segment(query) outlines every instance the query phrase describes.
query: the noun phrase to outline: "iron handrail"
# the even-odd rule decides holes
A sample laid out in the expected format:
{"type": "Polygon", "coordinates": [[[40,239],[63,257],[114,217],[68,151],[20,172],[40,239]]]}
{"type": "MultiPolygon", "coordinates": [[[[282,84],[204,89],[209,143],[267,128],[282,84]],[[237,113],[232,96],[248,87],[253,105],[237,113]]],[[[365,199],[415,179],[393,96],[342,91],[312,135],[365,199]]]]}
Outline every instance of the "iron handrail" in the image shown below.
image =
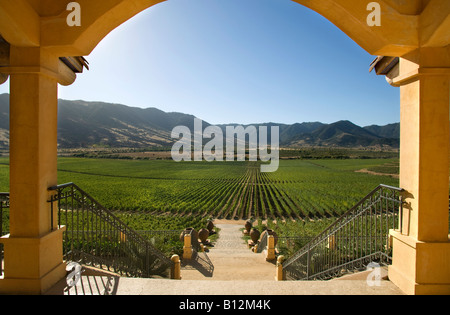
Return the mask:
{"type": "Polygon", "coordinates": [[[0,193],[0,237],[4,235],[4,232],[8,232],[3,230],[3,209],[8,209],[9,207],[9,193],[0,193]]]}
{"type": "Polygon", "coordinates": [[[73,182],[61,185],[50,187],[49,191],[54,193],[50,195],[52,229],[54,229],[54,214],[56,205],[58,228],[65,224],[66,228],[64,235],[64,255],[68,260],[77,261],[87,264],[95,265],[101,268],[105,267],[109,270],[132,277],[149,277],[156,274],[164,276],[173,264],[171,260],[155,247],[143,236],[132,229],[73,182]],[[90,233],[85,231],[95,231],[90,233]]]}
{"type": "Polygon", "coordinates": [[[0,206],[4,208],[9,208],[9,198],[10,194],[7,192],[0,192],[0,206]]]}
{"type": "MultiPolygon", "coordinates": [[[[4,236],[8,231],[4,231],[3,226],[4,225],[3,214],[4,209],[9,209],[10,205],[9,200],[9,193],[0,193],[0,237],[4,236]]],[[[3,266],[4,250],[4,246],[0,241],[0,276],[4,275],[3,274],[3,266]]]]}
{"type": "Polygon", "coordinates": [[[369,260],[390,260],[389,228],[399,229],[402,224],[401,220],[402,214],[403,199],[402,195],[403,189],[386,185],[379,185],[348,211],[283,263],[283,268],[289,278],[296,280],[327,279],[333,277],[344,269],[361,268],[369,260]],[[382,201],[386,202],[383,206],[382,201]]]}

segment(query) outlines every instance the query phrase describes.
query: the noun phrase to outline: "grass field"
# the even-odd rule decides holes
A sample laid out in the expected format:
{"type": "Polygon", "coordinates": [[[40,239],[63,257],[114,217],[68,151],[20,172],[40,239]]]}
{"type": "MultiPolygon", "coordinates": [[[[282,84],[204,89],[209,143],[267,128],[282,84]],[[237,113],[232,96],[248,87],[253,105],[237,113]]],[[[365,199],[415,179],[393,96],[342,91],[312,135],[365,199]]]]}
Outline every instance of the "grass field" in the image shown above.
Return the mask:
{"type": "MultiPolygon", "coordinates": [[[[107,208],[111,210],[125,223],[135,230],[145,231],[170,230],[182,230],[187,227],[193,227],[198,230],[205,227],[208,219],[214,218],[256,220],[255,226],[261,231],[267,228],[275,230],[279,236],[299,236],[303,238],[278,245],[284,253],[291,253],[304,245],[307,240],[319,233],[381,183],[398,187],[398,180],[391,175],[398,173],[398,159],[303,159],[281,160],[279,170],[273,173],[260,173],[260,165],[256,162],[184,162],[178,163],[171,160],[143,160],[60,157],[58,161],[58,184],[74,182],[107,208]],[[391,174],[385,176],[379,174],[391,174]]],[[[0,191],[9,191],[9,159],[4,157],[0,159],[0,191]]],[[[180,250],[182,244],[176,241],[163,245],[166,251],[180,250]]],[[[8,220],[3,220],[5,232],[8,220]]]]}
{"type": "MultiPolygon", "coordinates": [[[[169,160],[131,160],[68,158],[58,159],[58,183],[74,182],[109,209],[122,212],[162,214],[169,214],[182,217],[195,216],[234,219],[259,219],[314,220],[338,216],[352,206],[380,183],[398,186],[398,180],[390,176],[380,176],[355,171],[362,169],[391,172],[398,164],[398,160],[394,159],[296,160],[281,160],[279,170],[273,173],[260,173],[260,165],[256,162],[183,162],[179,163],[169,160]]],[[[0,158],[0,191],[9,191],[8,158],[0,158]]]]}

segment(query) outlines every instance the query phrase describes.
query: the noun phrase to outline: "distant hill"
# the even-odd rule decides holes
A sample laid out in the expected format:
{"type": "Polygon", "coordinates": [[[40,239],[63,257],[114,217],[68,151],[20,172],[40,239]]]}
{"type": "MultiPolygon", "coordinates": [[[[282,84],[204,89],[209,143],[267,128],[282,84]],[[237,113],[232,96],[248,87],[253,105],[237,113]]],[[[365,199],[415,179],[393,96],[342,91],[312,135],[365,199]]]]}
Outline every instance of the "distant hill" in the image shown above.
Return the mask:
{"type": "Polygon", "coordinates": [[[293,142],[299,135],[303,134],[307,134],[312,132],[326,125],[322,124],[324,123],[316,122],[306,122],[302,123],[297,123],[290,125],[285,125],[282,127],[280,127],[280,143],[284,143],[285,144],[293,142]]]}
{"type": "Polygon", "coordinates": [[[400,137],[400,124],[398,123],[393,123],[395,124],[390,124],[383,126],[373,125],[364,127],[364,130],[365,129],[370,132],[381,137],[399,139],[400,137]]]}
{"type": "MultiPolygon", "coordinates": [[[[175,140],[170,137],[171,132],[174,127],[182,125],[193,130],[194,116],[187,114],[173,112],[167,113],[156,108],[149,108],[145,109],[116,104],[96,102],[58,100],[58,144],[60,148],[84,148],[96,146],[121,147],[134,147],[171,146],[175,140]]],[[[336,147],[388,147],[399,148],[399,123],[382,126],[375,125],[364,127],[358,126],[349,121],[339,121],[331,124],[326,124],[318,122],[308,122],[289,124],[268,123],[264,124],[255,124],[256,128],[260,125],[270,126],[275,125],[280,126],[280,145],[286,147],[311,146],[336,147]]],[[[0,148],[7,148],[9,133],[9,94],[0,94],[0,148]]],[[[229,125],[219,125],[224,130],[229,125]]],[[[204,122],[203,127],[207,127],[210,123],[204,122]]]]}
{"type": "Polygon", "coordinates": [[[59,100],[58,125],[58,138],[59,146],[64,148],[87,147],[94,145],[102,145],[114,147],[131,147],[164,146],[173,142],[170,136],[171,131],[175,126],[184,125],[192,129],[194,116],[180,113],[167,113],[155,108],[149,108],[145,109],[130,107],[123,105],[95,102],[73,101],[59,100]]]}
{"type": "Polygon", "coordinates": [[[349,121],[339,121],[334,123],[321,126],[315,130],[309,133],[302,133],[295,136],[290,140],[290,145],[328,146],[335,147],[366,147],[385,146],[398,148],[399,144],[399,138],[380,136],[366,129],[356,125],[349,121]]]}

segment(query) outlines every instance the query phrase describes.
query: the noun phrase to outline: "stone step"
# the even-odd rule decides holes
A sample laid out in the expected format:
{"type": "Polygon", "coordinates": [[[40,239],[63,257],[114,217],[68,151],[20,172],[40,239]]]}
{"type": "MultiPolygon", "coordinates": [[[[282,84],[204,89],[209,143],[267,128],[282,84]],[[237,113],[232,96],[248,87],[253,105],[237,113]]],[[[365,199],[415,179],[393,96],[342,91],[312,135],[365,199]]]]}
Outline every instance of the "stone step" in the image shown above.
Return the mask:
{"type": "MultiPolygon", "coordinates": [[[[363,271],[350,273],[341,277],[331,280],[331,281],[352,280],[367,280],[368,276],[372,274],[373,277],[375,275],[372,270],[367,270],[363,271]]],[[[380,279],[387,280],[388,278],[388,268],[384,266],[380,267],[377,271],[377,276],[379,275],[380,279]]]]}
{"type": "Polygon", "coordinates": [[[46,293],[48,295],[193,295],[197,296],[218,295],[238,296],[255,295],[263,295],[267,296],[274,295],[404,295],[393,283],[384,280],[380,282],[380,286],[368,286],[366,281],[360,280],[334,281],[262,281],[240,280],[235,281],[215,280],[179,280],[126,278],[106,275],[98,276],[82,276],[79,282],[75,287],[69,288],[63,282],[46,293]]]}

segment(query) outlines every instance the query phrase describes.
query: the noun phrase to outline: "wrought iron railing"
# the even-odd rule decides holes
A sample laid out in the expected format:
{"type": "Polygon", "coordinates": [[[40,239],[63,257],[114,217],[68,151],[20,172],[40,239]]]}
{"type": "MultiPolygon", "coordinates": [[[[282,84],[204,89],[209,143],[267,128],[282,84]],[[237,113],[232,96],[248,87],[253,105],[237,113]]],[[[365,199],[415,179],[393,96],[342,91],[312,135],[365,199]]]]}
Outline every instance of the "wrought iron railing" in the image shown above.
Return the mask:
{"type": "MultiPolygon", "coordinates": [[[[1,237],[9,233],[9,193],[0,193],[0,237],[1,237]]],[[[3,265],[4,251],[4,247],[2,243],[0,243],[0,276],[4,275],[3,274],[3,265]]]]}
{"type": "Polygon", "coordinates": [[[401,194],[403,190],[395,187],[380,185],[325,230],[282,264],[288,280],[327,280],[352,270],[365,268],[368,263],[375,262],[385,265],[391,261],[392,253],[392,248],[389,233],[389,229],[397,229],[401,226],[402,208],[403,202],[401,194]]]}
{"type": "Polygon", "coordinates": [[[49,201],[51,205],[51,222],[55,222],[53,216],[57,208],[57,225],[66,227],[63,238],[63,247],[65,259],[105,269],[131,277],[146,277],[159,276],[167,277],[173,262],[142,236],[128,226],[88,194],[73,183],[70,183],[49,188],[49,191],[54,192],[49,201]]]}
{"type": "Polygon", "coordinates": [[[182,255],[183,248],[183,244],[180,240],[180,235],[183,230],[137,230],[135,231],[148,241],[155,247],[164,253],[169,254],[176,254],[180,256],[182,255]]]}
{"type": "Polygon", "coordinates": [[[183,230],[136,230],[137,234],[138,233],[144,237],[149,240],[156,239],[160,240],[161,239],[168,239],[175,238],[179,239],[180,235],[183,230]]]}
{"type": "Polygon", "coordinates": [[[278,250],[280,255],[282,255],[286,257],[290,257],[307,244],[315,237],[313,236],[301,234],[299,234],[292,236],[288,235],[278,236],[278,240],[277,247],[278,250]]]}

